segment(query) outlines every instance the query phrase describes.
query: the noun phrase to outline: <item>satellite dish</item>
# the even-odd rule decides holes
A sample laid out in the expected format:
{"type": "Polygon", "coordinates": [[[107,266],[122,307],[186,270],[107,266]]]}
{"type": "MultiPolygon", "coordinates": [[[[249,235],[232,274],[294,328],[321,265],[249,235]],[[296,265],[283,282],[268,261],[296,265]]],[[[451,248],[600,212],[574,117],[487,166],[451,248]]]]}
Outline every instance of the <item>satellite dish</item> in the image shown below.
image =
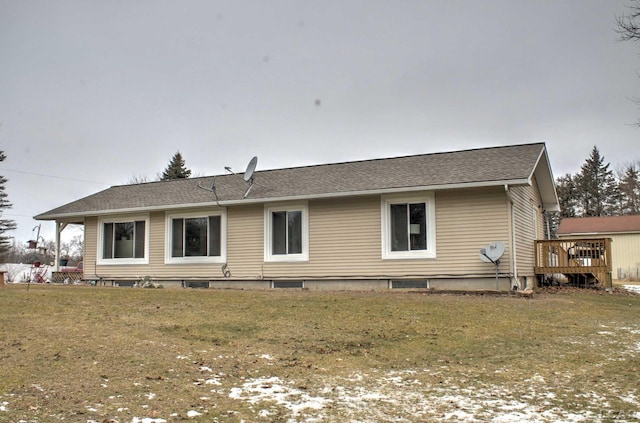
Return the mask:
{"type": "Polygon", "coordinates": [[[485,248],[480,249],[480,259],[484,262],[497,264],[503,255],[505,251],[505,246],[504,242],[499,241],[488,244],[485,248]]]}
{"type": "MultiPolygon", "coordinates": [[[[246,169],[243,177],[244,181],[248,183],[249,185],[243,197],[246,198],[253,187],[254,181],[253,175],[257,164],[257,158],[255,155],[250,161],[246,169]]],[[[238,177],[242,177],[240,175],[233,172],[230,167],[225,167],[225,170],[238,177]]]]}
{"type": "Polygon", "coordinates": [[[253,175],[256,167],[258,158],[255,155],[250,161],[248,165],[244,174],[244,179],[247,183],[248,182],[253,179],[253,175]]]}
{"type": "Polygon", "coordinates": [[[500,260],[503,255],[505,251],[505,246],[504,242],[498,241],[486,245],[488,246],[480,250],[480,257],[481,261],[488,263],[493,263],[495,267],[496,291],[499,291],[499,268],[500,260]]]}

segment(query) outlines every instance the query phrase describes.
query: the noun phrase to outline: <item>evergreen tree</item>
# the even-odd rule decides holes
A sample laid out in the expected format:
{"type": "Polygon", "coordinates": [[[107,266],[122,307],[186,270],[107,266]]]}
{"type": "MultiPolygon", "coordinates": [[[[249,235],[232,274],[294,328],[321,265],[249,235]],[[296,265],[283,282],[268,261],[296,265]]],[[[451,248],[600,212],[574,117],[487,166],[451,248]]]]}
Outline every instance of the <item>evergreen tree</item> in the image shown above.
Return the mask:
{"type": "MultiPolygon", "coordinates": [[[[14,230],[17,228],[15,221],[3,218],[3,211],[12,207],[12,204],[8,200],[8,196],[5,190],[5,185],[8,180],[4,176],[0,176],[0,256],[4,256],[11,248],[11,241],[13,237],[6,235],[7,232],[14,230]]],[[[0,162],[4,161],[6,157],[3,151],[0,151],[0,162]]]]}
{"type": "Polygon", "coordinates": [[[189,178],[191,174],[191,170],[187,169],[185,165],[185,161],[179,151],[175,153],[166,169],[163,172],[160,180],[164,181],[168,180],[177,179],[189,178]]]}
{"type": "Polygon", "coordinates": [[[556,179],[556,189],[558,197],[560,209],[560,217],[576,217],[577,199],[577,187],[573,176],[569,172],[567,174],[556,179]]]}
{"type": "Polygon", "coordinates": [[[640,214],[640,185],[639,170],[637,164],[629,164],[622,175],[620,176],[618,185],[620,190],[621,200],[620,212],[625,215],[634,214],[640,214]]]}
{"type": "Polygon", "coordinates": [[[600,155],[598,148],[594,146],[590,156],[581,167],[581,171],[575,176],[575,182],[578,189],[578,196],[577,200],[579,211],[582,216],[604,216],[616,214],[619,210],[619,194],[618,187],[609,163],[604,164],[604,157],[600,155]]]}

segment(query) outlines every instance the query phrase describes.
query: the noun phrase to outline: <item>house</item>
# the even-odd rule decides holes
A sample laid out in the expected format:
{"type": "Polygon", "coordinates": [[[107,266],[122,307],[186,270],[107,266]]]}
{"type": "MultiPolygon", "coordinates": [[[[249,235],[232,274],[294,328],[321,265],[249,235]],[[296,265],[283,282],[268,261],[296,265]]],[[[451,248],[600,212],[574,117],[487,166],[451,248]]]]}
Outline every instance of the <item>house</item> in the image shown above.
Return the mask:
{"type": "Polygon", "coordinates": [[[200,286],[222,288],[291,288],[355,290],[413,288],[478,290],[491,289],[523,289],[535,283],[533,240],[545,237],[543,212],[559,209],[546,146],[540,143],[490,148],[258,171],[250,175],[226,174],[216,176],[116,186],[40,214],[35,219],[55,221],[59,232],[69,223],[85,225],[84,278],[101,284],[130,285],[140,278],[149,278],[166,286],[200,286]],[[506,248],[498,266],[480,259],[480,249],[500,240],[506,248]]]}
{"type": "Polygon", "coordinates": [[[558,228],[557,235],[559,239],[572,239],[588,237],[604,237],[611,238],[612,276],[614,280],[620,280],[631,279],[640,280],[640,215],[629,215],[627,216],[607,216],[595,217],[563,218],[558,228]]]}

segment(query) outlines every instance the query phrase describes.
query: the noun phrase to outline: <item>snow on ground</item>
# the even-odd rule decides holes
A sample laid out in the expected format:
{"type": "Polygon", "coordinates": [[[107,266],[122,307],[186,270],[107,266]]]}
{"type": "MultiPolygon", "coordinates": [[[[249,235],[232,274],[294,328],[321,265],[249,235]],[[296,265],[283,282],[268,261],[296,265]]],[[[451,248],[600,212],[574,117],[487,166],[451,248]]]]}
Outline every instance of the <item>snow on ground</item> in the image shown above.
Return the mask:
{"type": "MultiPolygon", "coordinates": [[[[194,361],[197,370],[208,378],[199,379],[195,384],[207,394],[223,395],[249,405],[257,419],[312,423],[324,421],[373,422],[385,421],[396,422],[430,421],[435,422],[493,422],[497,423],[534,422],[561,422],[570,423],[615,421],[620,423],[640,421],[640,391],[621,392],[613,385],[602,393],[602,387],[594,386],[592,391],[576,392],[561,381],[571,381],[572,375],[559,372],[549,381],[539,374],[533,374],[528,378],[510,383],[508,387],[484,382],[474,376],[472,368],[464,380],[450,375],[450,368],[443,363],[423,369],[381,372],[374,369],[341,377],[317,377],[315,384],[269,375],[245,379],[240,385],[229,387],[227,375],[215,372],[209,367],[194,361]],[[613,399],[630,405],[634,410],[622,415],[610,405],[613,399]],[[579,413],[573,411],[580,400],[587,400],[579,413]]],[[[603,325],[595,334],[595,347],[601,342],[617,342],[620,346],[618,359],[623,360],[640,352],[640,328],[612,324],[603,325]]],[[[164,423],[180,416],[187,419],[200,419],[208,414],[207,406],[203,406],[160,417],[133,417],[120,423],[164,423]]],[[[10,400],[0,402],[0,416],[11,408],[10,400]]],[[[87,412],[98,411],[105,405],[98,404],[87,408],[87,412]]],[[[272,355],[265,354],[257,356],[267,361],[275,360],[272,355]]],[[[152,400],[157,396],[151,392],[142,396],[146,400],[152,400]]],[[[175,360],[188,360],[188,355],[178,355],[175,360]]],[[[512,370],[507,366],[496,373],[508,373],[512,370]]],[[[102,421],[88,418],[86,423],[98,423],[102,421]]],[[[582,342],[594,343],[593,338],[582,342]]],[[[236,411],[228,410],[230,416],[236,411]]]]}
{"type": "MultiPolygon", "coordinates": [[[[230,398],[249,404],[259,419],[283,419],[289,423],[331,421],[362,422],[392,421],[397,422],[429,421],[438,422],[482,422],[489,421],[498,423],[533,422],[563,422],[567,423],[615,421],[620,422],[638,421],[640,417],[640,391],[618,392],[614,386],[605,394],[595,385],[592,391],[578,393],[558,382],[563,379],[570,381],[573,375],[559,373],[550,381],[538,374],[512,384],[508,387],[483,383],[474,378],[471,370],[466,381],[448,377],[449,369],[445,364],[423,369],[383,372],[373,369],[366,373],[355,373],[346,377],[318,377],[316,385],[269,375],[245,379],[242,384],[224,389],[226,374],[213,374],[210,368],[199,365],[200,372],[213,377],[214,384],[205,379],[201,386],[208,386],[211,393],[226,395],[230,398]],[[636,409],[627,415],[618,414],[610,405],[611,398],[616,398],[636,409]],[[577,414],[575,402],[585,398],[588,405],[577,414]]],[[[619,360],[639,354],[640,328],[623,326],[611,322],[595,334],[601,342],[619,342],[619,360]]],[[[259,358],[272,362],[274,356],[262,353],[259,358]]],[[[206,415],[206,408],[198,410],[199,415],[206,415]]],[[[506,367],[497,372],[509,373],[510,369],[506,367]]],[[[186,417],[198,417],[191,410],[186,417]]]]}
{"type": "Polygon", "coordinates": [[[638,293],[640,294],[640,285],[623,285],[623,289],[627,290],[628,291],[638,293]]]}
{"type": "MultiPolygon", "coordinates": [[[[561,422],[570,423],[615,421],[620,423],[640,421],[640,391],[636,389],[624,392],[614,386],[593,386],[592,391],[576,392],[562,381],[569,383],[573,375],[559,371],[549,380],[537,373],[523,380],[511,381],[508,386],[485,383],[470,369],[465,378],[451,375],[449,367],[443,363],[421,369],[382,372],[372,369],[342,377],[324,377],[319,373],[314,382],[289,379],[267,374],[245,379],[236,386],[230,385],[228,375],[214,372],[212,368],[194,360],[195,369],[205,376],[193,384],[203,391],[202,399],[213,399],[215,395],[223,395],[249,406],[257,419],[312,423],[324,421],[373,422],[385,421],[396,422],[428,421],[435,422],[493,422],[497,423],[534,422],[561,422]],[[611,401],[619,401],[629,405],[632,410],[621,414],[611,405],[611,401]],[[584,403],[576,413],[577,403],[584,403]]],[[[600,325],[600,329],[588,339],[566,341],[570,343],[585,342],[595,348],[602,342],[616,343],[619,347],[613,360],[625,360],[640,353],[640,326],[623,326],[613,322],[600,325]]],[[[164,423],[179,417],[199,420],[209,412],[207,405],[197,409],[179,410],[166,417],[133,417],[126,423],[164,423]]],[[[3,413],[11,409],[9,396],[7,401],[0,401],[0,421],[3,413]]],[[[271,355],[263,354],[258,357],[269,362],[276,359],[271,355]]],[[[102,403],[87,408],[88,413],[102,408],[102,403]]],[[[150,392],[142,397],[146,400],[154,400],[155,394],[150,392]]],[[[509,373],[512,369],[506,366],[495,373],[509,373]]],[[[189,355],[178,355],[175,360],[189,360],[189,355]]],[[[86,423],[98,423],[97,419],[87,419],[86,423]]],[[[219,355],[212,360],[226,358],[219,355]]],[[[228,410],[230,417],[236,411],[228,410]]]]}
{"type": "MultiPolygon", "coordinates": [[[[579,414],[568,412],[556,404],[556,395],[551,392],[553,388],[540,377],[535,376],[522,382],[523,395],[518,400],[504,387],[491,385],[467,387],[459,386],[453,380],[446,380],[436,386],[420,384],[416,379],[416,370],[381,374],[358,374],[342,380],[336,379],[318,390],[328,396],[314,396],[295,387],[295,383],[284,381],[276,377],[250,379],[240,387],[232,388],[229,394],[231,398],[247,401],[257,407],[258,414],[263,417],[278,416],[275,404],[292,412],[288,422],[311,422],[331,420],[337,409],[345,421],[360,422],[394,421],[401,422],[421,421],[456,422],[481,422],[488,421],[505,423],[518,422],[594,422],[603,420],[601,403],[594,406],[593,410],[585,410],[579,414]]],[[[596,401],[600,396],[596,391],[585,394],[596,401]]],[[[446,368],[441,368],[442,374],[446,374],[446,368]]],[[[426,368],[423,372],[432,372],[426,368]]]]}

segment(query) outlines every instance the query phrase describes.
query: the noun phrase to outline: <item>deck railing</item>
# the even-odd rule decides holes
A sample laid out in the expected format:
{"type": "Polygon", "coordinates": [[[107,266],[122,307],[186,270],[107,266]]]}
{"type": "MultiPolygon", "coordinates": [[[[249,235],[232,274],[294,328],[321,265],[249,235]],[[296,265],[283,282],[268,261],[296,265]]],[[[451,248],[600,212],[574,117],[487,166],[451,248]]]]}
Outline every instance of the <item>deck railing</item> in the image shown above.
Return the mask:
{"type": "Polygon", "coordinates": [[[539,275],[561,274],[568,275],[581,274],[585,275],[592,274],[602,285],[611,286],[611,238],[582,238],[580,239],[552,240],[535,240],[535,250],[536,254],[535,273],[539,275]]]}

